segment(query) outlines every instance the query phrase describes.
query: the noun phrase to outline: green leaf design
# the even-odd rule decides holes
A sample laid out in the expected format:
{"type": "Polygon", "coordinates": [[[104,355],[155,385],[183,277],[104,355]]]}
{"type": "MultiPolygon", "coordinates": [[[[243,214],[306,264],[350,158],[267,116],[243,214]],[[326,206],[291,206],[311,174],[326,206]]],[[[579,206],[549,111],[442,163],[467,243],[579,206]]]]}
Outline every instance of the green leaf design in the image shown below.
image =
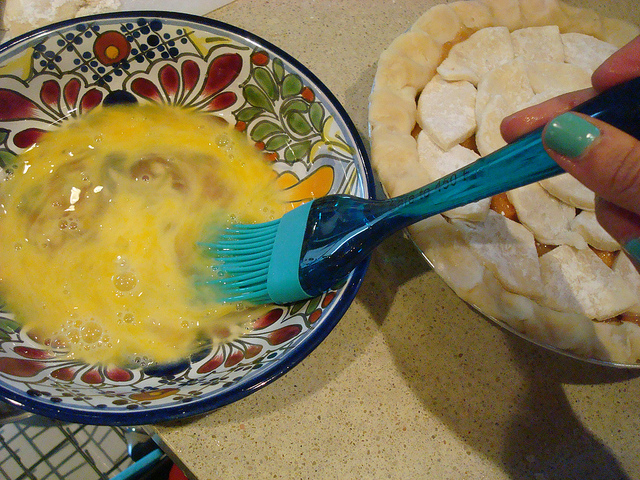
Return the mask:
{"type": "Polygon", "coordinates": [[[205,43],[231,43],[230,39],[226,37],[220,36],[211,36],[205,38],[205,43]]]}
{"type": "Polygon", "coordinates": [[[0,144],[4,144],[9,135],[9,130],[4,129],[0,129],[0,144]]]}
{"type": "Polygon", "coordinates": [[[6,168],[11,165],[15,162],[16,155],[13,153],[9,151],[5,150],[0,150],[0,168],[6,168]]]}
{"type": "Polygon", "coordinates": [[[278,93],[277,86],[271,74],[268,69],[264,68],[256,68],[253,74],[255,79],[257,83],[267,95],[271,100],[275,101],[278,97],[278,93]]]}
{"type": "Polygon", "coordinates": [[[305,112],[309,109],[307,102],[298,98],[295,98],[291,100],[284,103],[280,110],[281,116],[287,116],[291,112],[295,111],[300,112],[305,112]]]}
{"type": "Polygon", "coordinates": [[[249,104],[255,107],[274,113],[274,108],[273,104],[260,88],[254,85],[246,85],[243,90],[244,97],[249,104]]]}
{"type": "Polygon", "coordinates": [[[249,122],[258,116],[264,110],[256,107],[247,107],[240,110],[237,114],[237,121],[249,122]]]}
{"type": "Polygon", "coordinates": [[[282,60],[278,58],[275,58],[272,63],[273,65],[273,71],[275,78],[278,83],[281,83],[284,77],[285,73],[285,72],[282,60]]]}
{"type": "Polygon", "coordinates": [[[11,340],[11,334],[19,330],[22,324],[14,320],[6,318],[2,318],[0,321],[0,340],[2,341],[11,340]]]}
{"type": "Polygon", "coordinates": [[[289,126],[294,132],[300,136],[306,136],[312,131],[312,127],[305,117],[305,116],[298,112],[295,111],[288,115],[286,119],[289,126]]]}
{"type": "Polygon", "coordinates": [[[282,84],[282,94],[283,98],[292,96],[297,95],[302,91],[303,85],[301,81],[297,75],[289,74],[284,77],[282,84]]]}
{"type": "Polygon", "coordinates": [[[315,102],[311,104],[309,111],[309,117],[313,126],[318,132],[322,131],[324,116],[324,109],[320,103],[315,102]]]}
{"type": "Polygon", "coordinates": [[[319,306],[321,301],[321,297],[314,297],[309,303],[306,309],[305,313],[310,314],[314,312],[319,306]]]}
{"type": "Polygon", "coordinates": [[[303,159],[309,154],[311,145],[311,141],[305,141],[292,144],[285,150],[285,161],[292,163],[303,159]]]}
{"type": "Polygon", "coordinates": [[[276,133],[283,133],[281,127],[277,124],[273,122],[267,120],[263,120],[256,124],[256,125],[251,132],[251,139],[257,142],[262,141],[268,137],[276,133]]]}
{"type": "Polygon", "coordinates": [[[271,137],[265,144],[265,150],[272,151],[276,151],[285,146],[289,141],[289,136],[285,134],[279,134],[271,137]]]}
{"type": "Polygon", "coordinates": [[[300,301],[295,303],[290,306],[289,314],[292,316],[299,312],[301,310],[305,303],[304,301],[300,301]]]}
{"type": "Polygon", "coordinates": [[[7,318],[2,318],[0,321],[0,330],[7,332],[14,332],[20,329],[21,324],[18,322],[14,320],[7,318]]]}

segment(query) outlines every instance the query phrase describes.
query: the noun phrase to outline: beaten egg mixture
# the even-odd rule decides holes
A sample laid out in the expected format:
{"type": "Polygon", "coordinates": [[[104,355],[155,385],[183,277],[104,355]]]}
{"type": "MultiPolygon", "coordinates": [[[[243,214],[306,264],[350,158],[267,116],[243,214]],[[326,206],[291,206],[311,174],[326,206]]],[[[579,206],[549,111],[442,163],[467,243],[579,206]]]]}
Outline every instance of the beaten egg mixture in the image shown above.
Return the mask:
{"type": "Polygon", "coordinates": [[[200,292],[194,279],[212,274],[211,262],[196,245],[228,222],[254,223],[279,218],[287,209],[283,193],[275,187],[275,175],[258,150],[223,120],[173,107],[149,106],[113,106],[99,109],[42,136],[38,144],[18,157],[14,170],[0,186],[0,296],[6,308],[38,338],[69,351],[70,356],[92,362],[112,363],[168,361],[187,356],[200,336],[231,329],[241,321],[238,306],[214,303],[214,293],[204,288],[200,292]]]}

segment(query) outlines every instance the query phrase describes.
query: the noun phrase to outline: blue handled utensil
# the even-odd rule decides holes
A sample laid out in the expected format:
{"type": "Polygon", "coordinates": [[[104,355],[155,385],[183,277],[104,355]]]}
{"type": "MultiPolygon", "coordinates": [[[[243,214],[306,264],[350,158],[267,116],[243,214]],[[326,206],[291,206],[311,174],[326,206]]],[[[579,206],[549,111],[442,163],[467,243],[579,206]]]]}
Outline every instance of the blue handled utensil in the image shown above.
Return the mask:
{"type": "MultiPolygon", "coordinates": [[[[213,242],[204,244],[216,261],[221,275],[204,281],[213,286],[223,301],[284,304],[312,297],[330,289],[343,279],[359,264],[366,259],[372,250],[393,233],[427,217],[559,174],[564,172],[547,154],[543,147],[540,128],[493,153],[422,188],[388,200],[371,200],[345,195],[330,195],[313,200],[285,214],[281,219],[265,223],[248,225],[239,224],[228,228],[213,242]]],[[[574,110],[602,120],[640,139],[640,77],[614,87],[578,106],[574,110]]]]}

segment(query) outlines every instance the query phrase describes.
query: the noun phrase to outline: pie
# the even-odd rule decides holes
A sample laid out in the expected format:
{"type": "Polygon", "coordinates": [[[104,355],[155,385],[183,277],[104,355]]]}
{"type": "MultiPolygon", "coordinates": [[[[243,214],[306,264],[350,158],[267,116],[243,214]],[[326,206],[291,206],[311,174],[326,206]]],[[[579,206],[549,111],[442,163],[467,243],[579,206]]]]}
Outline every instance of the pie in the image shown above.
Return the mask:
{"type": "MultiPolygon", "coordinates": [[[[504,116],[558,95],[591,86],[590,75],[607,57],[640,33],[640,29],[627,21],[605,17],[595,11],[571,6],[556,0],[466,0],[434,6],[421,16],[407,32],[396,38],[380,57],[371,96],[369,117],[373,166],[388,196],[397,196],[423,186],[506,145],[498,129],[504,116]]],[[[620,247],[594,219],[594,194],[567,173],[423,220],[407,229],[409,234],[437,272],[460,297],[490,317],[531,340],[579,357],[609,364],[640,365],[640,276],[620,247]]]]}

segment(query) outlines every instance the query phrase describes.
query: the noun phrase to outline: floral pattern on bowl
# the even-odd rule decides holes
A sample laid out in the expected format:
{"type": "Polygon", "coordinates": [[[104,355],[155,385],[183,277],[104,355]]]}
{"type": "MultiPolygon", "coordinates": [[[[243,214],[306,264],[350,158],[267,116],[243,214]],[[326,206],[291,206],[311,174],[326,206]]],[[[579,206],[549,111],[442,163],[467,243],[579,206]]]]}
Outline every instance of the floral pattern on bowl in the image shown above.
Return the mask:
{"type": "MultiPolygon", "coordinates": [[[[0,47],[0,166],[8,172],[15,168],[15,156],[35,143],[41,134],[104,103],[129,101],[170,104],[225,118],[263,150],[279,176],[277,180],[301,202],[318,195],[338,192],[370,197],[373,187],[367,157],[353,124],[326,87],[293,58],[267,42],[237,28],[200,17],[157,12],[134,12],[87,17],[60,23],[20,37],[0,47]]],[[[286,306],[276,306],[256,321],[251,332],[232,342],[206,345],[187,359],[171,364],[137,368],[91,365],[68,359],[29,337],[8,311],[0,313],[0,395],[25,410],[78,423],[125,425],[152,423],[203,413],[239,399],[287,372],[323,340],[351,303],[364,272],[363,264],[337,289],[310,300],[286,306]]]]}

